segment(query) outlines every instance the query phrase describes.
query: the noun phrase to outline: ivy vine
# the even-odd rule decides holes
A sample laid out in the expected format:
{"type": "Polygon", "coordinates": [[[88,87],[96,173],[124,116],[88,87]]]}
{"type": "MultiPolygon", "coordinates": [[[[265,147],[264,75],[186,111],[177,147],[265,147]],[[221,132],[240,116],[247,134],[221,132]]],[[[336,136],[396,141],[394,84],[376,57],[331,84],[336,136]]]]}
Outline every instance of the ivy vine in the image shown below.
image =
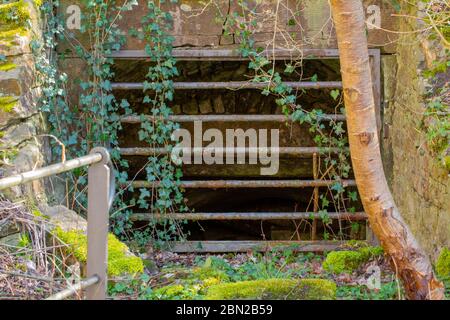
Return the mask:
{"type": "MultiPolygon", "coordinates": [[[[358,201],[357,191],[347,191],[340,180],[349,178],[351,167],[349,159],[348,142],[344,122],[331,120],[328,128],[324,123],[324,112],[320,109],[305,110],[298,102],[297,93],[290,87],[285,84],[280,73],[275,70],[275,65],[264,53],[264,48],[257,46],[253,38],[257,25],[257,21],[246,1],[237,1],[241,10],[233,12],[224,19],[224,35],[233,35],[239,38],[239,50],[242,56],[249,59],[249,69],[254,72],[250,81],[269,84],[260,93],[266,96],[273,95],[277,97],[276,102],[286,116],[291,117],[293,121],[302,124],[308,124],[310,132],[314,134],[314,140],[317,146],[322,149],[320,153],[326,169],[321,178],[335,181],[328,190],[329,197],[325,194],[320,194],[320,207],[319,214],[324,225],[330,227],[325,229],[324,238],[328,239],[330,235],[326,230],[331,230],[331,220],[327,214],[330,209],[338,212],[347,211],[356,212],[354,205],[349,207],[348,203],[354,203],[358,201]],[[334,156],[326,152],[327,148],[335,148],[340,151],[334,156]]],[[[336,111],[346,114],[339,90],[331,90],[330,95],[337,104],[336,111]]],[[[286,63],[284,74],[290,74],[295,71],[295,63],[286,63]]],[[[344,237],[341,221],[339,221],[339,232],[338,237],[344,237]]],[[[356,232],[359,227],[359,223],[351,223],[352,230],[356,232]]],[[[318,81],[317,75],[314,75],[310,81],[318,81]]]]}

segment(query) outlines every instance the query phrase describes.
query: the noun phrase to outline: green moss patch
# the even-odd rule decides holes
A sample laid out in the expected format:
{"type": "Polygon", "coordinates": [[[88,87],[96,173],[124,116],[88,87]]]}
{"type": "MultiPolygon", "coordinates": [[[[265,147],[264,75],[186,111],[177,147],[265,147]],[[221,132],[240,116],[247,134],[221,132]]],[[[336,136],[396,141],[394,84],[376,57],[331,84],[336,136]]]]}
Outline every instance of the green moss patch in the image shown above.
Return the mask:
{"type": "Polygon", "coordinates": [[[209,287],[207,292],[206,299],[213,300],[253,299],[295,300],[333,300],[336,296],[336,286],[334,282],[323,279],[302,279],[298,280],[290,279],[266,279],[262,280],[244,281],[241,282],[220,284],[209,287]]]}
{"type": "Polygon", "coordinates": [[[0,63],[0,71],[4,71],[5,72],[16,68],[18,66],[15,64],[10,62],[6,62],[4,63],[0,63]]]}
{"type": "Polygon", "coordinates": [[[17,104],[18,99],[16,97],[8,96],[0,96],[0,110],[7,113],[11,112],[16,104],[17,104]]]}
{"type": "Polygon", "coordinates": [[[446,248],[444,248],[441,252],[436,262],[436,266],[435,266],[438,276],[444,279],[450,280],[450,249],[446,248]]]}
{"type": "Polygon", "coordinates": [[[27,30],[23,27],[16,27],[12,28],[1,26],[0,27],[0,45],[5,46],[8,48],[18,45],[17,36],[23,36],[27,35],[27,30]]]}
{"type": "Polygon", "coordinates": [[[27,21],[29,21],[31,17],[30,14],[30,10],[28,5],[25,1],[21,0],[15,2],[4,4],[0,4],[0,45],[8,48],[17,45],[17,36],[23,36],[27,35],[28,24],[27,21]]]}
{"type": "Polygon", "coordinates": [[[328,254],[322,265],[324,270],[331,272],[335,274],[347,273],[351,273],[358,268],[362,264],[366,262],[372,258],[382,255],[383,251],[381,247],[364,247],[354,251],[335,251],[328,253],[328,254]]]}
{"type": "MultiPolygon", "coordinates": [[[[143,273],[144,267],[142,260],[136,256],[128,254],[129,251],[127,246],[118,240],[111,232],[108,236],[108,275],[113,276],[117,276],[125,274],[132,274],[143,273]]],[[[87,238],[85,234],[78,230],[72,231],[63,231],[60,227],[56,227],[54,232],[57,237],[63,242],[68,245],[70,253],[73,254],[76,259],[83,263],[85,263],[87,259],[87,238]]]]}
{"type": "Polygon", "coordinates": [[[0,22],[3,24],[8,24],[23,25],[30,17],[30,11],[28,5],[24,0],[14,2],[5,4],[0,4],[0,22]]]}
{"type": "Polygon", "coordinates": [[[220,281],[220,282],[225,281],[230,281],[230,277],[223,271],[213,267],[209,265],[203,265],[205,266],[194,268],[192,271],[192,276],[201,280],[210,279],[216,279],[220,281]]]}

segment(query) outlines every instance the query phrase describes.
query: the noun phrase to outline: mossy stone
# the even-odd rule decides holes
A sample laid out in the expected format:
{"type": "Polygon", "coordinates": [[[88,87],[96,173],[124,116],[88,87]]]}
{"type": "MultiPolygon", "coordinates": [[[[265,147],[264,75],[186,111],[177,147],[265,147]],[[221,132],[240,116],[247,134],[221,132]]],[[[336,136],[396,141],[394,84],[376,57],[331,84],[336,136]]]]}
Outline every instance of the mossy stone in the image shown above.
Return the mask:
{"type": "Polygon", "coordinates": [[[7,113],[11,112],[17,103],[18,99],[16,97],[8,96],[0,96],[0,111],[7,113]]]}
{"type": "Polygon", "coordinates": [[[28,5],[24,0],[3,4],[0,4],[0,22],[3,24],[8,24],[23,25],[30,17],[30,11],[28,5]]]}
{"type": "MultiPolygon", "coordinates": [[[[108,236],[108,276],[118,276],[126,274],[130,274],[132,275],[144,272],[144,264],[140,258],[131,254],[127,254],[129,251],[126,245],[118,240],[111,232],[108,236]]],[[[85,263],[87,259],[87,237],[81,230],[63,231],[60,227],[56,227],[54,233],[61,241],[68,245],[70,253],[80,262],[85,263]]]]}
{"type": "Polygon", "coordinates": [[[6,62],[4,63],[0,63],[0,71],[6,72],[14,69],[18,66],[17,65],[11,62],[6,62]]]}
{"type": "Polygon", "coordinates": [[[302,279],[298,280],[292,279],[266,279],[262,280],[244,281],[241,282],[220,284],[209,287],[207,292],[206,299],[211,300],[255,299],[290,300],[334,300],[336,296],[336,286],[334,282],[323,279],[302,279]]]}
{"type": "Polygon", "coordinates": [[[335,274],[347,273],[351,273],[355,270],[362,264],[366,262],[370,259],[374,257],[380,256],[383,252],[382,247],[364,247],[357,250],[351,251],[346,250],[342,251],[334,251],[329,253],[324,261],[322,266],[324,270],[331,272],[335,274]]]}
{"type": "Polygon", "coordinates": [[[192,275],[196,278],[202,280],[214,278],[217,279],[222,282],[223,281],[230,281],[229,277],[225,272],[212,267],[197,267],[199,268],[194,268],[192,271],[192,275]]]}
{"type": "Polygon", "coordinates": [[[448,280],[450,280],[450,249],[446,248],[443,248],[436,262],[436,267],[435,265],[437,275],[442,278],[448,280]]]}

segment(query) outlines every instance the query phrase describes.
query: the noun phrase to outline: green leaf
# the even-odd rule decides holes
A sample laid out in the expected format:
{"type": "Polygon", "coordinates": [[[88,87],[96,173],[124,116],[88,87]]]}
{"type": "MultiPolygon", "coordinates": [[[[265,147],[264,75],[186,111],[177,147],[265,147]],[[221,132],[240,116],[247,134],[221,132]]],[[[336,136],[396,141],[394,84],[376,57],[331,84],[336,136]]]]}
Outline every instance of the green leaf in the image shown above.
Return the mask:
{"type": "Polygon", "coordinates": [[[336,89],[332,90],[331,89],[330,96],[336,101],[340,94],[340,90],[336,89]]]}

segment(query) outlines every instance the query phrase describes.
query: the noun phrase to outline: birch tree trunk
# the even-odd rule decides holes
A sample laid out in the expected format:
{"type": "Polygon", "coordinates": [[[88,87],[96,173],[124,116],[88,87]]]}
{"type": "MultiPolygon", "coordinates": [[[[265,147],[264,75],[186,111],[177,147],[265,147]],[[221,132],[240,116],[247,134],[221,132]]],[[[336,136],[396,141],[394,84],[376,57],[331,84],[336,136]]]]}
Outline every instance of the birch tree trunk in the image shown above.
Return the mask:
{"type": "Polygon", "coordinates": [[[368,217],[371,227],[378,238],[385,252],[391,257],[393,266],[405,289],[407,299],[444,299],[443,285],[435,277],[429,259],[414,238],[410,230],[403,220],[394,202],[387,183],[382,165],[376,121],[374,101],[365,24],[365,17],[361,0],[331,0],[331,5],[337,36],[340,57],[347,125],[352,163],[356,181],[363,205],[368,217]]]}

